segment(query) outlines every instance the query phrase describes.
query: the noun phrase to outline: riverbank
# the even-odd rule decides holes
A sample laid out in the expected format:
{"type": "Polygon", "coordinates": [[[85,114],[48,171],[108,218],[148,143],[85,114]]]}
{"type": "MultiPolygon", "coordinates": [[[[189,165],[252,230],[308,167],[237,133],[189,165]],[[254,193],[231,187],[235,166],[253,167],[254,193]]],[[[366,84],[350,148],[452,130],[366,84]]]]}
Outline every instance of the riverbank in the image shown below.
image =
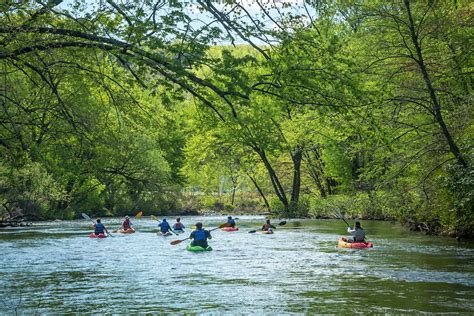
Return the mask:
{"type": "MultiPolygon", "coordinates": [[[[93,217],[133,216],[142,210],[145,215],[152,215],[170,218],[180,216],[231,216],[235,217],[249,215],[263,216],[273,218],[294,218],[327,219],[343,217],[348,220],[352,221],[356,220],[396,221],[413,231],[417,231],[430,235],[448,236],[459,239],[474,239],[474,227],[467,224],[456,226],[443,223],[441,218],[436,216],[435,212],[428,212],[415,211],[413,206],[408,204],[404,205],[399,203],[397,199],[389,195],[374,194],[333,195],[323,199],[316,196],[302,195],[298,208],[289,213],[284,211],[271,195],[269,197],[271,212],[258,197],[253,197],[248,194],[236,195],[235,205],[229,204],[230,194],[223,194],[219,196],[199,194],[189,195],[182,195],[176,202],[162,204],[156,208],[134,206],[136,207],[131,209],[120,209],[114,212],[106,209],[84,211],[93,217]]],[[[65,220],[79,218],[84,210],[68,210],[67,212],[55,211],[44,212],[41,216],[37,214],[23,216],[26,221],[35,220],[52,220],[56,219],[65,220]]]]}

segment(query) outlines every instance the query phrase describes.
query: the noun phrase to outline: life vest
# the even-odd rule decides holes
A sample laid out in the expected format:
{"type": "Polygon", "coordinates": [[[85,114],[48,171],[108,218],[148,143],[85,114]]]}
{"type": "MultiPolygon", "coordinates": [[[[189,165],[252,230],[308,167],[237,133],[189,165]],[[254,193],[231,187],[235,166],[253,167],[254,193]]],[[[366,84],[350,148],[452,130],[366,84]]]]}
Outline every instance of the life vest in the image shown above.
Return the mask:
{"type": "Polygon", "coordinates": [[[199,230],[195,230],[194,233],[194,240],[197,241],[203,241],[207,240],[207,238],[205,230],[201,229],[199,230]]]}
{"type": "Polygon", "coordinates": [[[95,225],[94,223],[95,230],[95,234],[103,234],[105,229],[105,226],[101,223],[96,223],[95,225]]]}
{"type": "Polygon", "coordinates": [[[122,223],[123,229],[124,229],[126,230],[130,228],[130,221],[131,220],[127,219],[123,222],[123,225],[122,223]]]}
{"type": "Polygon", "coordinates": [[[363,242],[365,239],[365,231],[361,228],[357,228],[354,232],[353,237],[355,242],[363,242]]]}
{"type": "Polygon", "coordinates": [[[266,231],[267,231],[271,228],[271,224],[264,224],[263,226],[263,230],[266,231]]]}
{"type": "Polygon", "coordinates": [[[184,227],[184,225],[180,222],[178,222],[174,224],[173,229],[178,230],[182,230],[184,227]]]}

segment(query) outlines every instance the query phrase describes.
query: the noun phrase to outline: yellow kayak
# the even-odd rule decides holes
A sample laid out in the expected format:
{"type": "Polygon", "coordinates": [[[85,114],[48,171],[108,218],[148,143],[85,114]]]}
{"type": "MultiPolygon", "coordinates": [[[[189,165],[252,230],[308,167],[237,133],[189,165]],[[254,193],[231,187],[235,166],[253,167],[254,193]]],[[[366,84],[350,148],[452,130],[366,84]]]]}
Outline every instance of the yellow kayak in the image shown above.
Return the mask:
{"type": "Polygon", "coordinates": [[[341,237],[338,242],[338,248],[352,248],[357,249],[372,248],[373,246],[374,245],[370,242],[348,242],[348,241],[345,237],[341,237]]]}

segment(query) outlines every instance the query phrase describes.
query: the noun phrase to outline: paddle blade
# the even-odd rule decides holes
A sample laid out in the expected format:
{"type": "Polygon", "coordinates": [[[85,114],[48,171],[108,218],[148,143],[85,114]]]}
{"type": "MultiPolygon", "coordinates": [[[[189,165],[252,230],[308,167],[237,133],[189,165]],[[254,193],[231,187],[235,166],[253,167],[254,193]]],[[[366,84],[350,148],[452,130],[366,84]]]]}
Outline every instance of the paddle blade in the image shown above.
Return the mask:
{"type": "Polygon", "coordinates": [[[335,217],[343,220],[347,226],[348,227],[350,227],[349,223],[346,221],[344,217],[339,210],[334,208],[333,211],[333,215],[334,213],[335,217]]]}
{"type": "Polygon", "coordinates": [[[282,221],[277,225],[281,226],[285,225],[287,222],[286,221],[282,221]]]}
{"type": "Polygon", "coordinates": [[[113,230],[112,233],[117,233],[119,231],[117,230],[113,230]]]}
{"type": "Polygon", "coordinates": [[[338,218],[343,219],[343,217],[339,209],[335,208],[331,209],[333,210],[333,213],[337,219],[338,218]]]}
{"type": "Polygon", "coordinates": [[[91,220],[91,219],[87,214],[83,213],[82,212],[82,217],[87,220],[91,220]]]}
{"type": "Polygon", "coordinates": [[[143,214],[143,212],[142,211],[138,212],[135,216],[137,218],[141,217],[143,214]]]}
{"type": "Polygon", "coordinates": [[[247,233],[256,233],[256,230],[252,230],[247,233]]]}
{"type": "Polygon", "coordinates": [[[219,228],[230,227],[230,224],[226,222],[227,223],[224,223],[217,227],[219,228]]]}
{"type": "Polygon", "coordinates": [[[176,245],[182,242],[184,240],[173,240],[175,241],[171,241],[170,244],[172,245],[176,245]]]}

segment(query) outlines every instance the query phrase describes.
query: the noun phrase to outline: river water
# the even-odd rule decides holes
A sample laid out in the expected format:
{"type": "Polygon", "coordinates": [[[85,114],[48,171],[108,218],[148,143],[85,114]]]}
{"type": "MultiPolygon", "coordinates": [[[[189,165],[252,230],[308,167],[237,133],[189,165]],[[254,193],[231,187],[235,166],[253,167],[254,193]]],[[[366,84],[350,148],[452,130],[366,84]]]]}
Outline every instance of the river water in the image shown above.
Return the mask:
{"type": "MultiPolygon", "coordinates": [[[[338,237],[345,234],[345,224],[337,220],[290,220],[272,235],[247,233],[263,224],[263,217],[243,216],[237,221],[241,231],[235,232],[214,231],[210,244],[215,251],[194,254],[185,250],[186,242],[172,246],[169,242],[178,238],[157,236],[157,222],[145,217],[133,221],[138,233],[128,235],[114,234],[114,238],[94,239],[86,237],[91,230],[91,224],[85,220],[37,223],[30,228],[0,230],[0,245],[2,253],[0,260],[0,314],[22,314],[107,313],[111,314],[138,313],[261,314],[368,313],[435,313],[474,314],[474,245],[445,238],[425,236],[407,231],[395,223],[368,221],[361,222],[369,238],[374,244],[374,249],[356,250],[336,248],[338,237]]],[[[199,220],[208,228],[215,227],[224,222],[226,217],[183,217],[182,222],[189,227],[199,220]]],[[[103,220],[108,229],[116,229],[120,224],[120,218],[103,220]]]]}

